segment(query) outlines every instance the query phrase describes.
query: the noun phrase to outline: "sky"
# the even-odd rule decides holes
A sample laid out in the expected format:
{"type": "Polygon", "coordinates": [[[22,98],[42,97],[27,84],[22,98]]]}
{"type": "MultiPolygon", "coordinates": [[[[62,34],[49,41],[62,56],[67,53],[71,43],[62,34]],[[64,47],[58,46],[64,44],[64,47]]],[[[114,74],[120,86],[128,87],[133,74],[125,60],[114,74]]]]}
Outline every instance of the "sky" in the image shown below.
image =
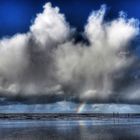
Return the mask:
{"type": "Polygon", "coordinates": [[[83,31],[83,27],[86,23],[87,18],[91,12],[92,10],[96,10],[100,8],[101,4],[106,4],[108,8],[106,15],[106,19],[110,19],[114,18],[118,16],[118,12],[123,10],[123,11],[127,13],[128,17],[134,17],[140,19],[140,9],[139,4],[140,6],[140,1],[138,0],[114,0],[70,0],[65,1],[63,0],[50,0],[52,1],[44,0],[37,0],[39,1],[31,0],[19,0],[21,1],[15,0],[1,0],[0,3],[0,31],[0,37],[13,35],[17,33],[24,33],[28,31],[31,24],[36,16],[36,14],[42,11],[43,10],[42,6],[47,2],[51,2],[54,6],[56,6],[60,7],[60,11],[65,14],[67,21],[69,21],[71,25],[77,28],[81,31],[83,31]]]}
{"type": "Polygon", "coordinates": [[[115,1],[111,0],[73,0],[69,1],[51,0],[52,1],[42,0],[35,1],[33,0],[1,0],[0,3],[0,103],[1,105],[0,112],[9,111],[9,108],[18,112],[18,107],[23,111],[28,111],[26,107],[33,108],[36,112],[36,106],[38,111],[43,108],[47,111],[58,112],[65,112],[68,108],[69,112],[78,112],[85,111],[92,112],[92,108],[96,112],[110,112],[114,109],[118,112],[136,112],[136,111],[140,112],[139,108],[140,100],[140,90],[139,86],[140,78],[140,42],[139,40],[140,0],[119,0],[115,1]],[[103,107],[105,103],[107,105],[103,107]]]}

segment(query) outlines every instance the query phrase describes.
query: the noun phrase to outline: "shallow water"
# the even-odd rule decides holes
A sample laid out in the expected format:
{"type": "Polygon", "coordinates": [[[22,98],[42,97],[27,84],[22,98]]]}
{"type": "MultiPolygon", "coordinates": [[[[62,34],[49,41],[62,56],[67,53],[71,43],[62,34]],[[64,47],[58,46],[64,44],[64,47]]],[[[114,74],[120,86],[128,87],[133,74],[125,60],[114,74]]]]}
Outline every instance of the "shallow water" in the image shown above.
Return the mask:
{"type": "Polygon", "coordinates": [[[94,120],[85,120],[75,121],[77,120],[65,121],[60,120],[58,121],[4,121],[0,120],[0,140],[140,140],[140,119],[125,119],[117,120],[119,119],[113,120],[114,119],[110,120],[105,119],[101,120],[96,119],[94,120]]]}

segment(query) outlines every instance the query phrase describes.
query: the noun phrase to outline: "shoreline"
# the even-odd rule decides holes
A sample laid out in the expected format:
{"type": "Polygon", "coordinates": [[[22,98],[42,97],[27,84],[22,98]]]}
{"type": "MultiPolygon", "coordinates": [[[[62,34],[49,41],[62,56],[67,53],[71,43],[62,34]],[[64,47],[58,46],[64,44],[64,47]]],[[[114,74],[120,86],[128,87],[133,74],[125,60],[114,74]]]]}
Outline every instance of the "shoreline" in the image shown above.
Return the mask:
{"type": "Polygon", "coordinates": [[[121,114],[117,113],[110,113],[106,114],[100,113],[0,113],[0,120],[81,120],[90,119],[88,120],[97,119],[122,119],[120,118],[133,119],[140,118],[140,114],[139,113],[137,114],[132,113],[134,114],[130,113],[132,114],[126,113],[122,114],[121,112],[121,114]]]}

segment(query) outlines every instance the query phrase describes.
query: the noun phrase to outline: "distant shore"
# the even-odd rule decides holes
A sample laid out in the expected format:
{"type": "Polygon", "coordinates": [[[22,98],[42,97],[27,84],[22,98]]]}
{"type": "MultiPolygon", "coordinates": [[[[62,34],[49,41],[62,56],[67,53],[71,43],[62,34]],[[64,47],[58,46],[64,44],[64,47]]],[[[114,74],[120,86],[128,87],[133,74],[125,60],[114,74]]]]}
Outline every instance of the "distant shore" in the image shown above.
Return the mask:
{"type": "Polygon", "coordinates": [[[120,114],[118,113],[109,113],[105,114],[101,113],[0,113],[0,120],[77,120],[90,119],[88,120],[97,119],[103,119],[120,118],[140,118],[140,114],[138,113],[139,114],[129,113],[131,114],[127,113],[120,114]]]}

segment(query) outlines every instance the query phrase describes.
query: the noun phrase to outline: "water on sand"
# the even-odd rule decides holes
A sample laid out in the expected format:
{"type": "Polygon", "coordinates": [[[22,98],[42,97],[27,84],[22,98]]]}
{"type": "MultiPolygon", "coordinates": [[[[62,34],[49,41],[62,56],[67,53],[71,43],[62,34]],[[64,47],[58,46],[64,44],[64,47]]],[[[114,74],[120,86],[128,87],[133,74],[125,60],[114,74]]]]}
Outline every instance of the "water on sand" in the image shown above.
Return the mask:
{"type": "Polygon", "coordinates": [[[79,120],[63,121],[62,120],[56,121],[26,121],[20,121],[14,120],[9,121],[5,120],[5,121],[0,120],[0,140],[140,140],[140,119],[130,120],[132,119],[110,120],[100,120],[96,119],[94,120],[83,120],[77,121],[79,120]]]}

